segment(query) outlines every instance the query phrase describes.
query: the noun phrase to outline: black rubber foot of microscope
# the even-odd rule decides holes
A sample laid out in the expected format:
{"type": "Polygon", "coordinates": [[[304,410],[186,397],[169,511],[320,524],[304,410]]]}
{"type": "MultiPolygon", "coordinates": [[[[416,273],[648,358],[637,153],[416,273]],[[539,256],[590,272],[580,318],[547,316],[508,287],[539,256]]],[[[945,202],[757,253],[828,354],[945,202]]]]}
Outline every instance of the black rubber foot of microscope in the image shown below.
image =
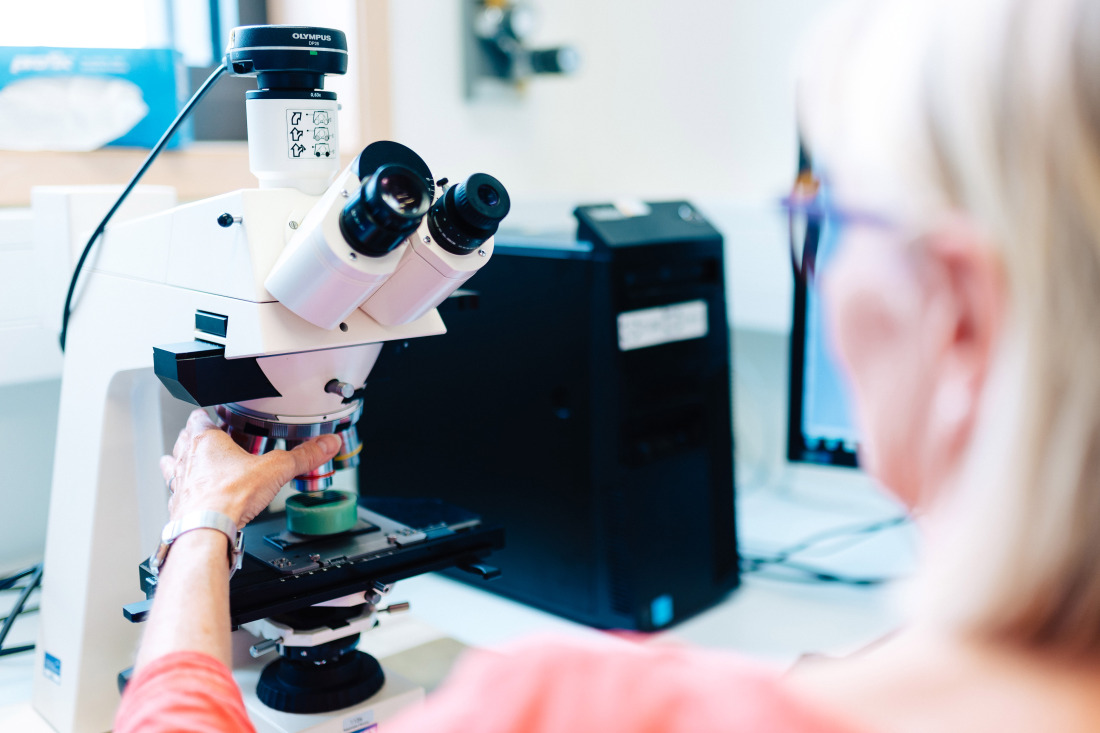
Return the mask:
{"type": "Polygon", "coordinates": [[[257,690],[258,699],[269,707],[284,712],[302,714],[331,712],[360,703],[375,694],[384,685],[384,674],[377,660],[366,653],[355,651],[344,655],[337,661],[320,665],[304,664],[284,657],[270,664],[262,671],[257,690]]]}

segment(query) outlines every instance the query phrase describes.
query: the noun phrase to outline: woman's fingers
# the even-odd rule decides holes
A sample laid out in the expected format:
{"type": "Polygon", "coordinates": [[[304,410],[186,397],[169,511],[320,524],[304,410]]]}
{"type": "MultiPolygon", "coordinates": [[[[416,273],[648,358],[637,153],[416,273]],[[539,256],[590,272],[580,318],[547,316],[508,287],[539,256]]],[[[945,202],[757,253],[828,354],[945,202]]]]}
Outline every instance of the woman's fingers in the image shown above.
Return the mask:
{"type": "Polygon", "coordinates": [[[172,456],[165,455],[160,458],[159,464],[162,475],[166,483],[174,476],[176,461],[172,456]]]}
{"type": "Polygon", "coordinates": [[[219,429],[203,410],[195,410],[190,416],[176,443],[172,457],[164,456],[159,463],[166,482],[173,481],[170,509],[173,515],[199,507],[221,511],[242,524],[254,517],[273,497],[278,489],[294,477],[311,471],[332,458],[338,451],[342,442],[339,437],[331,434],[318,437],[297,446],[292,451],[276,451],[260,457],[250,455],[219,429]]]}
{"type": "Polygon", "coordinates": [[[206,413],[201,407],[191,412],[184,427],[180,432],[173,447],[172,455],[178,460],[191,446],[195,436],[207,428],[207,424],[212,426],[206,413]]]}
{"type": "Polygon", "coordinates": [[[172,453],[172,457],[179,460],[186,450],[190,447],[191,441],[191,436],[188,424],[178,435],[173,447],[172,453]]]}
{"type": "Polygon", "coordinates": [[[197,434],[205,430],[212,429],[216,429],[216,426],[203,408],[198,408],[190,414],[188,419],[186,429],[194,434],[197,434]]]}
{"type": "Polygon", "coordinates": [[[341,444],[340,438],[332,434],[327,434],[312,439],[297,446],[287,452],[269,454],[284,463],[287,479],[307,473],[333,457],[341,444]]]}

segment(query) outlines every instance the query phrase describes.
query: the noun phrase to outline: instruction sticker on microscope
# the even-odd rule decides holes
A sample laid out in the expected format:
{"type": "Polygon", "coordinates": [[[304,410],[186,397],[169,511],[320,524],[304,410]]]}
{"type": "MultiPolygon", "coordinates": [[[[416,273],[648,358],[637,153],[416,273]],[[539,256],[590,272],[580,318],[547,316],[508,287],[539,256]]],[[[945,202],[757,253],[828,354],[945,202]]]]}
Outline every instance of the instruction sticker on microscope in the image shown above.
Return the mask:
{"type": "Polygon", "coordinates": [[[336,127],[335,112],[330,110],[286,110],[288,157],[294,159],[327,158],[335,154],[336,148],[336,127]]]}
{"type": "Polygon", "coordinates": [[[666,306],[650,308],[620,313],[617,318],[619,347],[622,352],[655,346],[663,344],[705,337],[708,333],[708,305],[703,299],[666,306]]]}

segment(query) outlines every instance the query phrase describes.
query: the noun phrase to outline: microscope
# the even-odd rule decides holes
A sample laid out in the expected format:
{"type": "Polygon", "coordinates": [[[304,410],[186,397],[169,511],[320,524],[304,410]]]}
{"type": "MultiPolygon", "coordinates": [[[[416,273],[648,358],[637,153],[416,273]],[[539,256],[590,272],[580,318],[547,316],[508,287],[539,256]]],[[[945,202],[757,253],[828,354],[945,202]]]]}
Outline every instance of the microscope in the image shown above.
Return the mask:
{"type": "MultiPolygon", "coordinates": [[[[335,471],[356,466],[361,448],[355,425],[364,408],[364,386],[384,342],[445,333],[436,307],[490,260],[495,230],[510,208],[507,190],[493,177],[479,172],[454,185],[436,179],[419,155],[397,142],[376,141],[340,170],[336,94],[323,88],[324,75],[345,73],[349,57],[343,32],[315,27],[253,26],[233,30],[224,62],[228,73],[258,79],[246,100],[249,158],[259,189],[239,190],[117,224],[105,230],[93,268],[85,276],[67,339],[35,667],[33,706],[54,729],[67,733],[99,733],[109,729],[118,700],[119,673],[132,663],[138,628],[157,585],[147,557],[167,519],[167,492],[156,466],[193,405],[212,408],[220,425],[243,448],[256,455],[331,432],[344,442],[334,461],[296,479],[285,511],[262,515],[243,532],[243,558],[231,581],[230,599],[235,651],[248,650],[234,665],[254,723],[260,731],[365,731],[423,693],[356,648],[361,633],[377,625],[378,614],[403,608],[380,604],[394,582],[420,573],[457,566],[488,578],[495,572],[482,560],[503,545],[503,531],[438,500],[359,498],[331,488],[335,471]]],[[[435,379],[451,379],[454,371],[440,369],[435,379]]],[[[472,388],[455,379],[454,390],[472,388]]]]}

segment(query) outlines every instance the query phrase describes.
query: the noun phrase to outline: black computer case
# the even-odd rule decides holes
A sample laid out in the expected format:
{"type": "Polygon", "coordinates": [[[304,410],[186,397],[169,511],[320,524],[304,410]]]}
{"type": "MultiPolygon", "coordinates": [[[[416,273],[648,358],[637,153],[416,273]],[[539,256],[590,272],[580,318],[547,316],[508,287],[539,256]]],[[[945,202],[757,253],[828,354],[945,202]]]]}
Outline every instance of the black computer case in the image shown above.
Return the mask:
{"type": "Polygon", "coordinates": [[[505,528],[505,549],[489,559],[503,570],[502,577],[482,587],[595,627],[653,630],[675,623],[717,602],[739,583],[735,534],[730,351],[720,234],[685,201],[648,204],[648,213],[627,215],[614,206],[579,207],[577,236],[545,237],[498,235],[492,261],[457,294],[440,306],[448,334],[386,345],[368,383],[360,429],[364,445],[360,467],[360,492],[365,495],[435,496],[470,509],[505,528]]]}

